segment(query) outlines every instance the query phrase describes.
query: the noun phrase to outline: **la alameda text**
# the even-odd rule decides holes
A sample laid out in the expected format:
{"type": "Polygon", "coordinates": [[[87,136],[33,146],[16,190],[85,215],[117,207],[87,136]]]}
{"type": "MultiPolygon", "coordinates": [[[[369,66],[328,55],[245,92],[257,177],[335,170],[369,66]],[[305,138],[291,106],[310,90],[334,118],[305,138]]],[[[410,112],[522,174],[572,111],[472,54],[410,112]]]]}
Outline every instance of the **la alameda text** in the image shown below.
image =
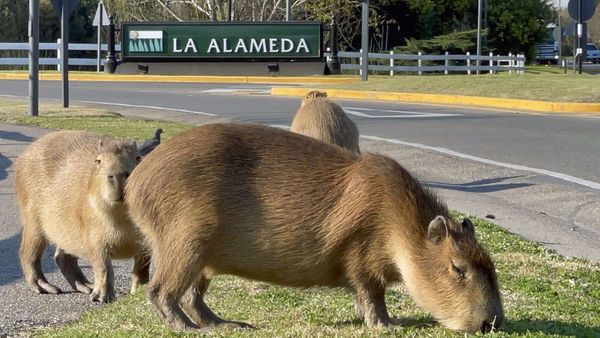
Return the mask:
{"type": "MultiPolygon", "coordinates": [[[[241,38],[231,40],[227,38],[219,39],[212,38],[207,48],[206,53],[288,53],[311,53],[305,39],[301,38],[297,41],[287,38],[265,38],[257,39],[253,38],[245,40],[241,38]]],[[[184,45],[178,38],[173,38],[173,53],[198,53],[198,49],[196,43],[190,37],[184,45]]]]}

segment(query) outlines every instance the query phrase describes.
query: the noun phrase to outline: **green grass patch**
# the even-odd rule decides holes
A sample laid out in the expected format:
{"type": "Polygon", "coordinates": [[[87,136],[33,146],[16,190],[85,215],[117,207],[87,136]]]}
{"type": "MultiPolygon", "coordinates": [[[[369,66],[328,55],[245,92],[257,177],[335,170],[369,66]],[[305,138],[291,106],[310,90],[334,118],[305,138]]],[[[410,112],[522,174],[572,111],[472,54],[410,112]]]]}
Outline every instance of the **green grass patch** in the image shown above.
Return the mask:
{"type": "Polygon", "coordinates": [[[505,72],[492,75],[487,74],[477,75],[430,75],[418,76],[414,75],[376,76],[370,76],[368,81],[364,82],[321,86],[325,88],[390,92],[425,93],[476,96],[524,99],[563,102],[583,102],[596,103],[600,102],[600,76],[584,74],[575,76],[570,70],[567,74],[562,74],[556,67],[529,67],[524,75],[509,74],[505,72]]]}
{"type": "Polygon", "coordinates": [[[163,138],[167,139],[185,130],[194,127],[188,124],[157,120],[131,119],[117,113],[95,108],[75,105],[69,108],[63,108],[60,104],[48,103],[42,103],[39,107],[39,116],[35,117],[28,116],[28,104],[21,101],[0,100],[0,122],[4,122],[35,126],[52,129],[73,130],[84,130],[116,138],[141,141],[153,137],[155,128],[160,128],[164,130],[163,138]]]}
{"type": "MultiPolygon", "coordinates": [[[[474,220],[478,237],[491,253],[497,265],[499,281],[504,303],[506,319],[501,331],[485,336],[494,337],[600,337],[600,264],[581,259],[563,257],[534,242],[528,241],[508,232],[499,226],[484,220],[474,220]]],[[[305,289],[286,288],[229,276],[220,276],[214,279],[207,293],[207,304],[223,319],[243,321],[256,325],[257,329],[239,331],[223,329],[213,331],[210,336],[221,337],[367,337],[391,336],[414,337],[463,337],[463,334],[450,331],[435,323],[428,314],[420,310],[400,286],[392,288],[385,294],[390,315],[399,319],[403,327],[368,329],[355,317],[352,294],[340,289],[317,288],[305,289]]],[[[187,337],[195,334],[171,332],[160,320],[142,290],[133,295],[121,297],[114,303],[89,310],[78,320],[60,327],[40,329],[27,334],[42,337],[95,337],[100,336],[123,337],[187,337]]],[[[18,102],[0,101],[0,121],[28,124],[60,129],[81,129],[121,138],[146,139],[155,127],[163,127],[171,136],[191,126],[161,121],[132,120],[113,113],[86,108],[71,108],[67,110],[54,106],[43,106],[43,117],[33,118],[25,116],[27,106],[18,102]]]]}

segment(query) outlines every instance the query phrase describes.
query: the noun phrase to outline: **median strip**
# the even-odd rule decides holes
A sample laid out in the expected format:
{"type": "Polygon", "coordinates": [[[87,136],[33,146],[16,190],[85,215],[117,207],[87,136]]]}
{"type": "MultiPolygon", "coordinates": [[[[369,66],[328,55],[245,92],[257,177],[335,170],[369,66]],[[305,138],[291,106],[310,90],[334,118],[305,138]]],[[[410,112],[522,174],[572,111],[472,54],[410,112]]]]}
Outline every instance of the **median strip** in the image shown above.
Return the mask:
{"type": "Polygon", "coordinates": [[[325,89],[306,88],[274,87],[271,91],[271,95],[278,96],[303,96],[313,90],[317,90],[327,92],[328,97],[335,98],[389,101],[417,102],[450,105],[473,106],[495,108],[506,110],[514,109],[552,113],[574,113],[581,114],[600,115],[600,103],[573,103],[541,101],[517,99],[481,97],[456,95],[411,93],[389,92],[325,89]]]}

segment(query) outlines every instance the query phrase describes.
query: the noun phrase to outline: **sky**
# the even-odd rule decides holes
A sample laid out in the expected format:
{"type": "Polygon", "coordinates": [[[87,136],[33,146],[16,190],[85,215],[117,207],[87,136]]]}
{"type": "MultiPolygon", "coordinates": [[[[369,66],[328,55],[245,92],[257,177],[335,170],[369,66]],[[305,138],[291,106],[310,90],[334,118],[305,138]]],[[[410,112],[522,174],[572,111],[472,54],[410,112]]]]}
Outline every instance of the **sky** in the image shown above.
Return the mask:
{"type": "MultiPolygon", "coordinates": [[[[568,3],[569,0],[560,0],[560,4],[562,8],[567,7],[568,3]]],[[[559,0],[552,0],[553,3],[555,7],[558,7],[559,3],[559,0]]]]}

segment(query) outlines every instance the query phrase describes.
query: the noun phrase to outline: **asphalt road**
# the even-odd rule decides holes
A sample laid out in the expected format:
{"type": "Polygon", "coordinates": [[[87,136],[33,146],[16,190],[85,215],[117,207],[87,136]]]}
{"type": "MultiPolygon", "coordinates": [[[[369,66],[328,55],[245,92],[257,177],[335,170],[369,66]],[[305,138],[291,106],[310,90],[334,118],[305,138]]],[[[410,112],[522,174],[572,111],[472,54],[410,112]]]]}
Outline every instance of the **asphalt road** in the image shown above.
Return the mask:
{"type": "MultiPolygon", "coordinates": [[[[529,239],[538,241],[566,256],[586,257],[600,262],[600,169],[600,119],[591,117],[523,114],[482,109],[364,101],[337,100],[357,124],[361,133],[361,150],[381,152],[393,157],[448,203],[451,208],[481,217],[493,213],[496,223],[529,239]]],[[[266,85],[132,83],[105,83],[73,82],[71,86],[71,102],[103,106],[126,115],[201,123],[221,120],[238,120],[285,126],[290,124],[299,103],[299,98],[273,97],[266,94],[270,87],[266,85]]],[[[92,306],[85,295],[74,293],[63,295],[36,295],[28,291],[22,281],[17,257],[20,238],[20,223],[15,205],[12,184],[12,164],[24,147],[46,131],[35,128],[0,125],[0,301],[0,337],[36,327],[61,323],[77,318],[81,312],[92,306]]],[[[27,83],[23,81],[0,81],[0,95],[23,97],[27,92],[27,83]]],[[[129,284],[130,263],[121,261],[115,269],[118,295],[126,294],[129,284]]],[[[50,281],[65,289],[69,289],[51,259],[49,250],[44,261],[44,268],[50,281]]],[[[60,82],[40,82],[40,96],[47,99],[60,99],[60,82]]],[[[83,261],[85,273],[89,276],[90,270],[83,261]]]]}

